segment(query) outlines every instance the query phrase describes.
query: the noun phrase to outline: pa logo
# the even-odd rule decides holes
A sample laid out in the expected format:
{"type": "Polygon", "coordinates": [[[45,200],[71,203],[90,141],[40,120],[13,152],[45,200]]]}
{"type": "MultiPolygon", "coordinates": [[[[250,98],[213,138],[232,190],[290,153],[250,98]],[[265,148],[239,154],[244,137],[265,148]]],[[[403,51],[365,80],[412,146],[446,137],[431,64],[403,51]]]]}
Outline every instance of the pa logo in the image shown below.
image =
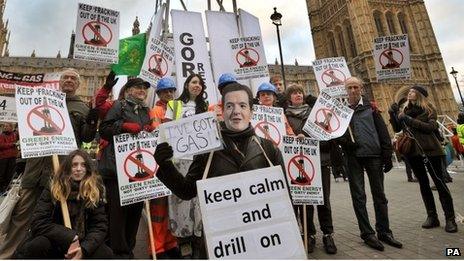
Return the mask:
{"type": "Polygon", "coordinates": [[[461,252],[459,248],[446,248],[445,251],[445,255],[448,256],[461,256],[461,252]]]}

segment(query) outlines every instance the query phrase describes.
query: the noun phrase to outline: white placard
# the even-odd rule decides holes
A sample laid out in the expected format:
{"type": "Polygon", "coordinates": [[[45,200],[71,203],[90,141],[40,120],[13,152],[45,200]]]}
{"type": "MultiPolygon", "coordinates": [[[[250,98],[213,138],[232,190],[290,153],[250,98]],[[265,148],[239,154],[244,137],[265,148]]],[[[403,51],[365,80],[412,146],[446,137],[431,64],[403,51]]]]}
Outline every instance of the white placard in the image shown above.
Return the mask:
{"type": "Polygon", "coordinates": [[[12,72],[0,70],[0,94],[15,94],[15,89],[16,85],[22,86],[37,87],[42,87],[52,89],[59,90],[59,83],[61,72],[44,73],[32,74],[28,74],[12,72]]]}
{"type": "Polygon", "coordinates": [[[69,116],[65,98],[66,94],[62,92],[50,89],[39,87],[32,87],[16,86],[16,105],[18,120],[18,126],[20,137],[21,152],[22,158],[30,158],[48,156],[55,154],[62,155],[67,155],[72,151],[78,148],[69,116]]]}
{"type": "Polygon", "coordinates": [[[340,137],[346,132],[352,117],[354,111],[340,101],[331,96],[325,92],[321,92],[315,104],[312,109],[310,114],[303,128],[304,131],[317,140],[324,140],[324,141],[340,137]]]}
{"type": "Polygon", "coordinates": [[[272,107],[260,105],[253,105],[253,112],[251,122],[256,134],[260,137],[270,140],[278,147],[282,142],[282,136],[286,134],[285,120],[283,108],[276,107],[272,107]]]}
{"type": "Polygon", "coordinates": [[[220,136],[215,113],[211,112],[200,113],[189,117],[161,124],[159,127],[160,133],[160,138],[164,141],[168,142],[172,147],[174,152],[174,158],[180,159],[190,155],[194,155],[216,150],[222,149],[222,142],[220,136]]]}
{"type": "Polygon", "coordinates": [[[118,63],[119,35],[119,19],[120,13],[117,11],[97,6],[79,3],[77,13],[76,34],[74,48],[74,59],[78,59],[106,63],[118,63]]]}
{"type": "Polygon", "coordinates": [[[319,88],[320,92],[325,92],[334,97],[343,97],[347,95],[344,85],[345,80],[351,76],[349,69],[347,65],[344,57],[333,57],[331,58],[327,58],[316,60],[312,63],[314,72],[319,88]]]}
{"type": "Polygon", "coordinates": [[[323,196],[322,177],[320,161],[320,152],[319,141],[308,138],[298,139],[293,136],[284,136],[283,141],[280,147],[283,157],[285,163],[288,185],[290,189],[293,204],[298,205],[304,204],[315,205],[323,205],[324,201],[323,196]]]}
{"type": "Polygon", "coordinates": [[[291,203],[285,178],[281,166],[274,166],[230,175],[197,181],[197,188],[209,258],[214,259],[306,259],[303,243],[291,203]]]}
{"type": "Polygon", "coordinates": [[[378,80],[393,79],[409,79],[411,75],[410,60],[410,54],[408,37],[407,33],[402,35],[397,35],[378,37],[374,39],[373,50],[376,72],[378,80]]]}
{"type": "Polygon", "coordinates": [[[170,47],[159,39],[157,38],[150,38],[150,39],[147,45],[146,53],[142,67],[140,73],[140,78],[141,78],[149,82],[152,86],[156,86],[159,79],[166,76],[171,76],[174,58],[174,54],[172,46],[170,47]]]}
{"type": "Polygon", "coordinates": [[[150,133],[143,131],[138,134],[134,135],[126,133],[114,136],[114,145],[118,183],[121,206],[129,205],[135,203],[143,201],[166,196],[171,195],[171,191],[155,176],[158,166],[153,156],[158,140],[158,130],[150,133]]]}
{"type": "Polygon", "coordinates": [[[248,37],[233,38],[229,40],[230,48],[232,51],[232,56],[229,58],[235,66],[234,67],[234,73],[236,76],[237,80],[243,80],[247,79],[256,78],[269,77],[268,66],[266,63],[265,56],[264,47],[262,43],[261,36],[252,36],[248,37]]]}
{"type": "Polygon", "coordinates": [[[11,122],[17,122],[17,115],[16,111],[15,98],[13,97],[0,96],[0,121],[11,122]]]}

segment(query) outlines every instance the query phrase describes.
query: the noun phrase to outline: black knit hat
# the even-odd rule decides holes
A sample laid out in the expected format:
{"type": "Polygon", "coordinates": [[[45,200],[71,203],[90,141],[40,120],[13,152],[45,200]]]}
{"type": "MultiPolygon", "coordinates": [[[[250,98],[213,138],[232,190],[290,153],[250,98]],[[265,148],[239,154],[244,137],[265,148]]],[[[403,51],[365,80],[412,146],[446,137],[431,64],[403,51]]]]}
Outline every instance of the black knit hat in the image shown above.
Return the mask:
{"type": "Polygon", "coordinates": [[[418,85],[414,85],[414,86],[410,88],[413,89],[418,92],[422,94],[422,95],[426,97],[428,96],[428,91],[427,93],[426,87],[418,85]]]}
{"type": "Polygon", "coordinates": [[[140,78],[131,78],[133,79],[129,79],[125,85],[126,90],[130,88],[130,87],[137,86],[142,86],[146,88],[146,89],[150,87],[150,83],[140,78]]]}

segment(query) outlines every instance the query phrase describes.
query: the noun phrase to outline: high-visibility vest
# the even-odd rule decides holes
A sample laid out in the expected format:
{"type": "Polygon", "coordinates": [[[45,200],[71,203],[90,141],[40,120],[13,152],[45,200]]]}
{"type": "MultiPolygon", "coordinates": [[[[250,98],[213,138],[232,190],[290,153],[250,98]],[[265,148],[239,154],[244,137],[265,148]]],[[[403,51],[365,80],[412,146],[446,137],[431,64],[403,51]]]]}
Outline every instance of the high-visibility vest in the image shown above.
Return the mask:
{"type": "Polygon", "coordinates": [[[173,101],[169,101],[167,105],[173,112],[173,117],[175,117],[171,120],[176,120],[181,118],[182,111],[183,107],[182,101],[178,100],[171,100],[173,101]]]}

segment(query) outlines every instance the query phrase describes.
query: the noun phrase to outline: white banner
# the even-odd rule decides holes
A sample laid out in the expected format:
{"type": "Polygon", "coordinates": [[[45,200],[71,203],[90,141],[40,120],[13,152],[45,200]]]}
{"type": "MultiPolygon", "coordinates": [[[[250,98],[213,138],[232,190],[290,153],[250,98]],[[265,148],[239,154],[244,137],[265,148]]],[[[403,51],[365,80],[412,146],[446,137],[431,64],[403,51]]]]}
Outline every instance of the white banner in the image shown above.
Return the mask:
{"type": "Polygon", "coordinates": [[[308,138],[298,139],[293,136],[284,136],[282,144],[280,147],[286,167],[287,179],[291,194],[293,204],[298,205],[304,204],[315,205],[323,205],[324,203],[323,196],[322,177],[320,162],[320,154],[319,141],[308,138]]]}
{"type": "Polygon", "coordinates": [[[17,122],[17,117],[15,101],[15,97],[12,97],[0,96],[0,121],[11,122],[17,122]]]}
{"type": "Polygon", "coordinates": [[[61,74],[60,72],[29,74],[21,73],[4,71],[0,70],[0,94],[15,94],[15,89],[16,85],[21,86],[38,87],[42,87],[57,90],[59,90],[59,82],[61,74]]]}
{"type": "Polygon", "coordinates": [[[171,47],[157,38],[150,38],[150,39],[147,45],[145,58],[140,72],[140,78],[141,78],[149,82],[152,86],[156,86],[159,79],[166,76],[171,76],[174,59],[174,52],[172,46],[171,47]]]}
{"type": "Polygon", "coordinates": [[[67,155],[72,151],[78,148],[70,120],[65,100],[66,94],[55,90],[38,87],[30,87],[16,86],[16,105],[22,158],[30,158],[48,156],[55,154],[62,155],[67,155]]]}
{"type": "Polygon", "coordinates": [[[247,79],[256,78],[269,77],[268,66],[266,63],[264,49],[260,36],[253,36],[247,37],[233,38],[229,40],[230,48],[232,50],[232,54],[230,58],[229,58],[235,66],[234,73],[238,80],[243,80],[247,79]]]}
{"type": "Polygon", "coordinates": [[[303,128],[303,130],[316,140],[328,140],[340,137],[345,133],[349,125],[354,111],[340,101],[332,97],[328,94],[324,92],[320,92],[317,100],[311,111],[311,112],[303,128]]]}
{"type": "Polygon", "coordinates": [[[331,58],[327,58],[316,60],[312,63],[314,72],[319,88],[319,92],[325,92],[334,97],[346,97],[347,95],[344,85],[345,80],[351,76],[349,69],[347,65],[344,57],[333,57],[331,58]]]}
{"type": "Polygon", "coordinates": [[[189,117],[164,123],[159,126],[160,134],[160,139],[167,142],[172,146],[174,153],[174,158],[180,159],[186,156],[204,153],[211,151],[222,149],[222,144],[218,127],[215,113],[211,112],[200,113],[189,117]]]}
{"type": "Polygon", "coordinates": [[[80,3],[78,5],[76,29],[76,35],[74,47],[74,59],[78,59],[106,63],[118,63],[119,33],[119,12],[111,9],[80,3]]]}
{"type": "Polygon", "coordinates": [[[256,135],[263,138],[270,140],[277,146],[281,145],[283,135],[286,135],[286,131],[284,113],[283,108],[276,107],[272,107],[260,105],[253,105],[253,113],[251,121],[252,126],[255,130],[256,135]]]}
{"type": "Polygon", "coordinates": [[[411,76],[409,43],[407,33],[402,35],[398,35],[378,37],[374,39],[373,50],[376,72],[378,80],[393,79],[409,79],[411,76]]]}
{"type": "Polygon", "coordinates": [[[136,135],[126,133],[113,136],[118,182],[121,206],[129,205],[135,203],[143,201],[166,196],[171,195],[171,191],[155,176],[158,166],[153,156],[158,140],[158,130],[150,133],[143,131],[136,135]]]}
{"type": "Polygon", "coordinates": [[[208,252],[210,259],[306,259],[306,255],[298,226],[291,203],[284,175],[280,166],[274,166],[230,175],[197,181],[197,188],[208,252]]]}
{"type": "Polygon", "coordinates": [[[212,72],[202,20],[201,13],[176,10],[172,10],[171,12],[173,32],[177,85],[178,86],[177,91],[179,95],[182,92],[184,83],[187,77],[193,73],[200,74],[205,81],[209,104],[215,104],[218,102],[217,87],[214,85],[212,72]]]}

